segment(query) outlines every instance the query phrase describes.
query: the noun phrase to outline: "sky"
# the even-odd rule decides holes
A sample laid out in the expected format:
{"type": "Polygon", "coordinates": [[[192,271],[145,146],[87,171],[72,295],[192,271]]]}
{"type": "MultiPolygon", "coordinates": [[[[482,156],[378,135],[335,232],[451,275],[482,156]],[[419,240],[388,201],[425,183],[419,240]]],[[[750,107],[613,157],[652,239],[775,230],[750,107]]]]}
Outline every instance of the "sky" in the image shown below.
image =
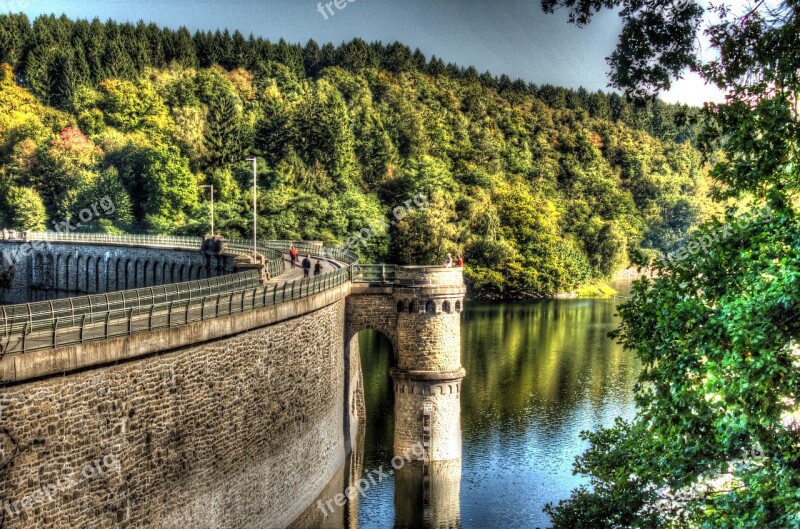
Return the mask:
{"type": "MultiPolygon", "coordinates": [[[[481,72],[488,70],[495,75],[504,74],[530,82],[575,88],[582,86],[590,90],[609,90],[605,58],[614,50],[621,24],[617,15],[610,11],[601,12],[586,28],[577,28],[567,23],[565,11],[548,16],[541,11],[539,0],[338,0],[341,10],[333,4],[328,8],[317,0],[32,0],[0,0],[0,11],[25,13],[32,17],[45,13],[66,14],[72,18],[95,18],[134,22],[142,20],[173,28],[185,26],[191,30],[237,29],[246,35],[250,33],[276,41],[280,38],[303,44],[312,38],[321,44],[328,42],[339,43],[359,37],[367,41],[399,42],[460,66],[474,66],[481,72]]],[[[675,84],[672,90],[661,97],[668,101],[700,105],[707,100],[719,100],[719,93],[703,84],[699,77],[690,77],[675,84]]]]}

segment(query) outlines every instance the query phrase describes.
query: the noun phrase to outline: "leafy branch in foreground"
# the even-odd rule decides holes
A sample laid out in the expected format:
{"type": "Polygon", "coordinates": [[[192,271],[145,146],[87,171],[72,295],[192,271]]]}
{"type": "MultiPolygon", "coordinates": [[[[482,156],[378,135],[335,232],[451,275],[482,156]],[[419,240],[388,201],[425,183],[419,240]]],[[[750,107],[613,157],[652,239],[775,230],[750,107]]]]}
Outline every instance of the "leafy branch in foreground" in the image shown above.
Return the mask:
{"type": "Polygon", "coordinates": [[[705,106],[706,128],[701,138],[707,154],[713,144],[722,150],[711,175],[720,183],[718,197],[729,209],[724,218],[699,226],[696,238],[719,231],[721,223],[737,219],[733,200],[741,207],[769,207],[774,214],[769,222],[750,225],[688,260],[656,263],[659,279],[637,283],[630,301],[619,308],[623,324],[613,335],[642,359],[643,371],[634,391],[638,411],[633,421],[585,434],[592,446],[576,463],[575,471],[589,476],[591,486],[575,490],[569,500],[547,507],[556,528],[795,528],[800,527],[800,338],[800,227],[798,221],[798,57],[800,6],[797,2],[758,3],[737,14],[725,6],[714,7],[704,29],[719,57],[703,63],[696,40],[704,10],[694,3],[684,13],[667,10],[658,2],[627,0],[600,3],[544,0],[544,10],[567,7],[572,21],[586,24],[599,7],[621,7],[624,27],[619,46],[610,59],[612,84],[636,96],[668,88],[673,77],[689,68],[726,92],[726,103],[705,106]]]}

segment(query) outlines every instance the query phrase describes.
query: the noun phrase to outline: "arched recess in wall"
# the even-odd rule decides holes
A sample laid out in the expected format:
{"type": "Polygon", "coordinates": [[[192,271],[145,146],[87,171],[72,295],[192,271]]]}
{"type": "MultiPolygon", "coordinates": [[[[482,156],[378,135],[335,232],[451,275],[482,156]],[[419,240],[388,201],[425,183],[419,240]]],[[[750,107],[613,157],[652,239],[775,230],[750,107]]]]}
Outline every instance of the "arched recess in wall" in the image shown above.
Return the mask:
{"type": "Polygon", "coordinates": [[[71,291],[71,276],[74,275],[74,260],[72,255],[67,255],[65,262],[65,271],[64,275],[65,279],[63,283],[63,289],[67,291],[71,291]]]}
{"type": "Polygon", "coordinates": [[[60,253],[56,257],[56,269],[54,289],[61,289],[64,284],[65,264],[65,256],[60,253]]]}
{"type": "Polygon", "coordinates": [[[96,292],[96,277],[97,262],[96,258],[89,256],[86,260],[86,268],[85,272],[86,278],[86,292],[91,293],[96,292]]]}
{"type": "Polygon", "coordinates": [[[56,270],[55,269],[54,257],[52,253],[48,253],[45,257],[44,268],[44,287],[48,289],[53,289],[56,282],[55,279],[56,270]]]}
{"type": "Polygon", "coordinates": [[[436,313],[436,306],[434,301],[429,299],[426,303],[425,308],[425,312],[430,315],[436,313]]]}
{"type": "Polygon", "coordinates": [[[100,293],[105,291],[103,282],[102,278],[106,275],[104,272],[105,260],[102,255],[96,258],[95,263],[95,276],[94,280],[95,288],[94,292],[100,293]]]}
{"type": "Polygon", "coordinates": [[[74,288],[73,290],[77,292],[81,291],[82,280],[85,276],[85,268],[86,270],[85,258],[79,254],[76,260],[76,264],[74,274],[74,288]]]}

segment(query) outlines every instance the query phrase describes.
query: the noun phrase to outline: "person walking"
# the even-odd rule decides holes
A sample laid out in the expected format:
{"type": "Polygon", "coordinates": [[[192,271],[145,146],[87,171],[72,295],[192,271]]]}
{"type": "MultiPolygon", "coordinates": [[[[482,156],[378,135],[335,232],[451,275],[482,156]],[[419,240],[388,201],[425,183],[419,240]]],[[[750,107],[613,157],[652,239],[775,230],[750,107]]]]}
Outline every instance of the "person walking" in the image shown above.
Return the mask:
{"type": "Polygon", "coordinates": [[[447,268],[451,268],[453,265],[453,259],[450,253],[449,252],[445,261],[445,265],[443,265],[447,268]]]}
{"type": "Polygon", "coordinates": [[[457,254],[456,265],[457,267],[462,268],[464,267],[464,260],[461,254],[457,254]]]}
{"type": "Polygon", "coordinates": [[[322,272],[322,267],[321,260],[319,259],[318,258],[314,268],[314,276],[320,276],[322,272]]]}
{"type": "Polygon", "coordinates": [[[289,253],[291,262],[291,268],[294,269],[297,265],[298,254],[298,250],[293,246],[292,246],[289,253]]]}
{"type": "Polygon", "coordinates": [[[307,255],[302,262],[302,265],[304,273],[304,278],[308,278],[309,277],[312,264],[312,262],[310,258],[310,255],[307,255]]]}

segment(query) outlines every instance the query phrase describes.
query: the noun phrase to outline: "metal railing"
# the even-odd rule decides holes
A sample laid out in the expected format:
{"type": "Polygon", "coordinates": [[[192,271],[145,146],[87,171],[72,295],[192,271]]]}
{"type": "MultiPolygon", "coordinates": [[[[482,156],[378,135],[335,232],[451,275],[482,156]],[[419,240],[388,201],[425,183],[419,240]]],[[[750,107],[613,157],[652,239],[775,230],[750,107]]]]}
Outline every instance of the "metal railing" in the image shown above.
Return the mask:
{"type": "Polygon", "coordinates": [[[255,287],[260,283],[260,275],[257,270],[187,282],[169,284],[132,290],[118,291],[101,294],[88,295],[15,305],[0,306],[0,337],[7,337],[25,329],[33,330],[42,322],[48,323],[59,318],[63,322],[70,321],[74,323],[84,315],[148,306],[169,301],[193,300],[209,296],[229,293],[255,287]]]}
{"type": "MultiPolygon", "coordinates": [[[[283,255],[293,245],[299,252],[336,261],[342,267],[333,272],[312,278],[260,286],[260,275],[257,270],[189,282],[33,303],[0,307],[0,354],[32,351],[187,324],[307,297],[353,280],[353,271],[359,260],[358,255],[348,250],[291,241],[257,241],[256,252],[266,258],[271,277],[283,273],[285,265],[283,255]]],[[[142,235],[65,234],[47,232],[43,234],[28,234],[28,240],[42,240],[91,242],[199,249],[202,239],[187,237],[161,237],[142,235]]],[[[252,255],[252,241],[227,240],[227,248],[236,253],[252,255]]],[[[376,268],[396,269],[390,265],[376,268]]],[[[381,276],[386,280],[388,273],[381,276]]]]}
{"type": "Polygon", "coordinates": [[[358,283],[381,284],[381,285],[392,284],[395,282],[398,265],[378,264],[376,265],[357,265],[353,266],[353,282],[358,283]]]}
{"type": "Polygon", "coordinates": [[[77,316],[17,324],[16,328],[19,332],[6,334],[0,340],[3,353],[22,352],[51,348],[174,327],[238,313],[300,299],[320,293],[350,281],[350,267],[320,276],[284,282],[190,299],[164,301],[146,305],[127,308],[114,308],[106,311],[90,312],[77,316]]]}
{"type": "Polygon", "coordinates": [[[203,239],[199,237],[177,236],[164,236],[125,234],[118,235],[45,231],[47,232],[24,232],[28,241],[40,241],[98,243],[128,245],[144,245],[158,247],[163,247],[200,249],[203,239]]]}

